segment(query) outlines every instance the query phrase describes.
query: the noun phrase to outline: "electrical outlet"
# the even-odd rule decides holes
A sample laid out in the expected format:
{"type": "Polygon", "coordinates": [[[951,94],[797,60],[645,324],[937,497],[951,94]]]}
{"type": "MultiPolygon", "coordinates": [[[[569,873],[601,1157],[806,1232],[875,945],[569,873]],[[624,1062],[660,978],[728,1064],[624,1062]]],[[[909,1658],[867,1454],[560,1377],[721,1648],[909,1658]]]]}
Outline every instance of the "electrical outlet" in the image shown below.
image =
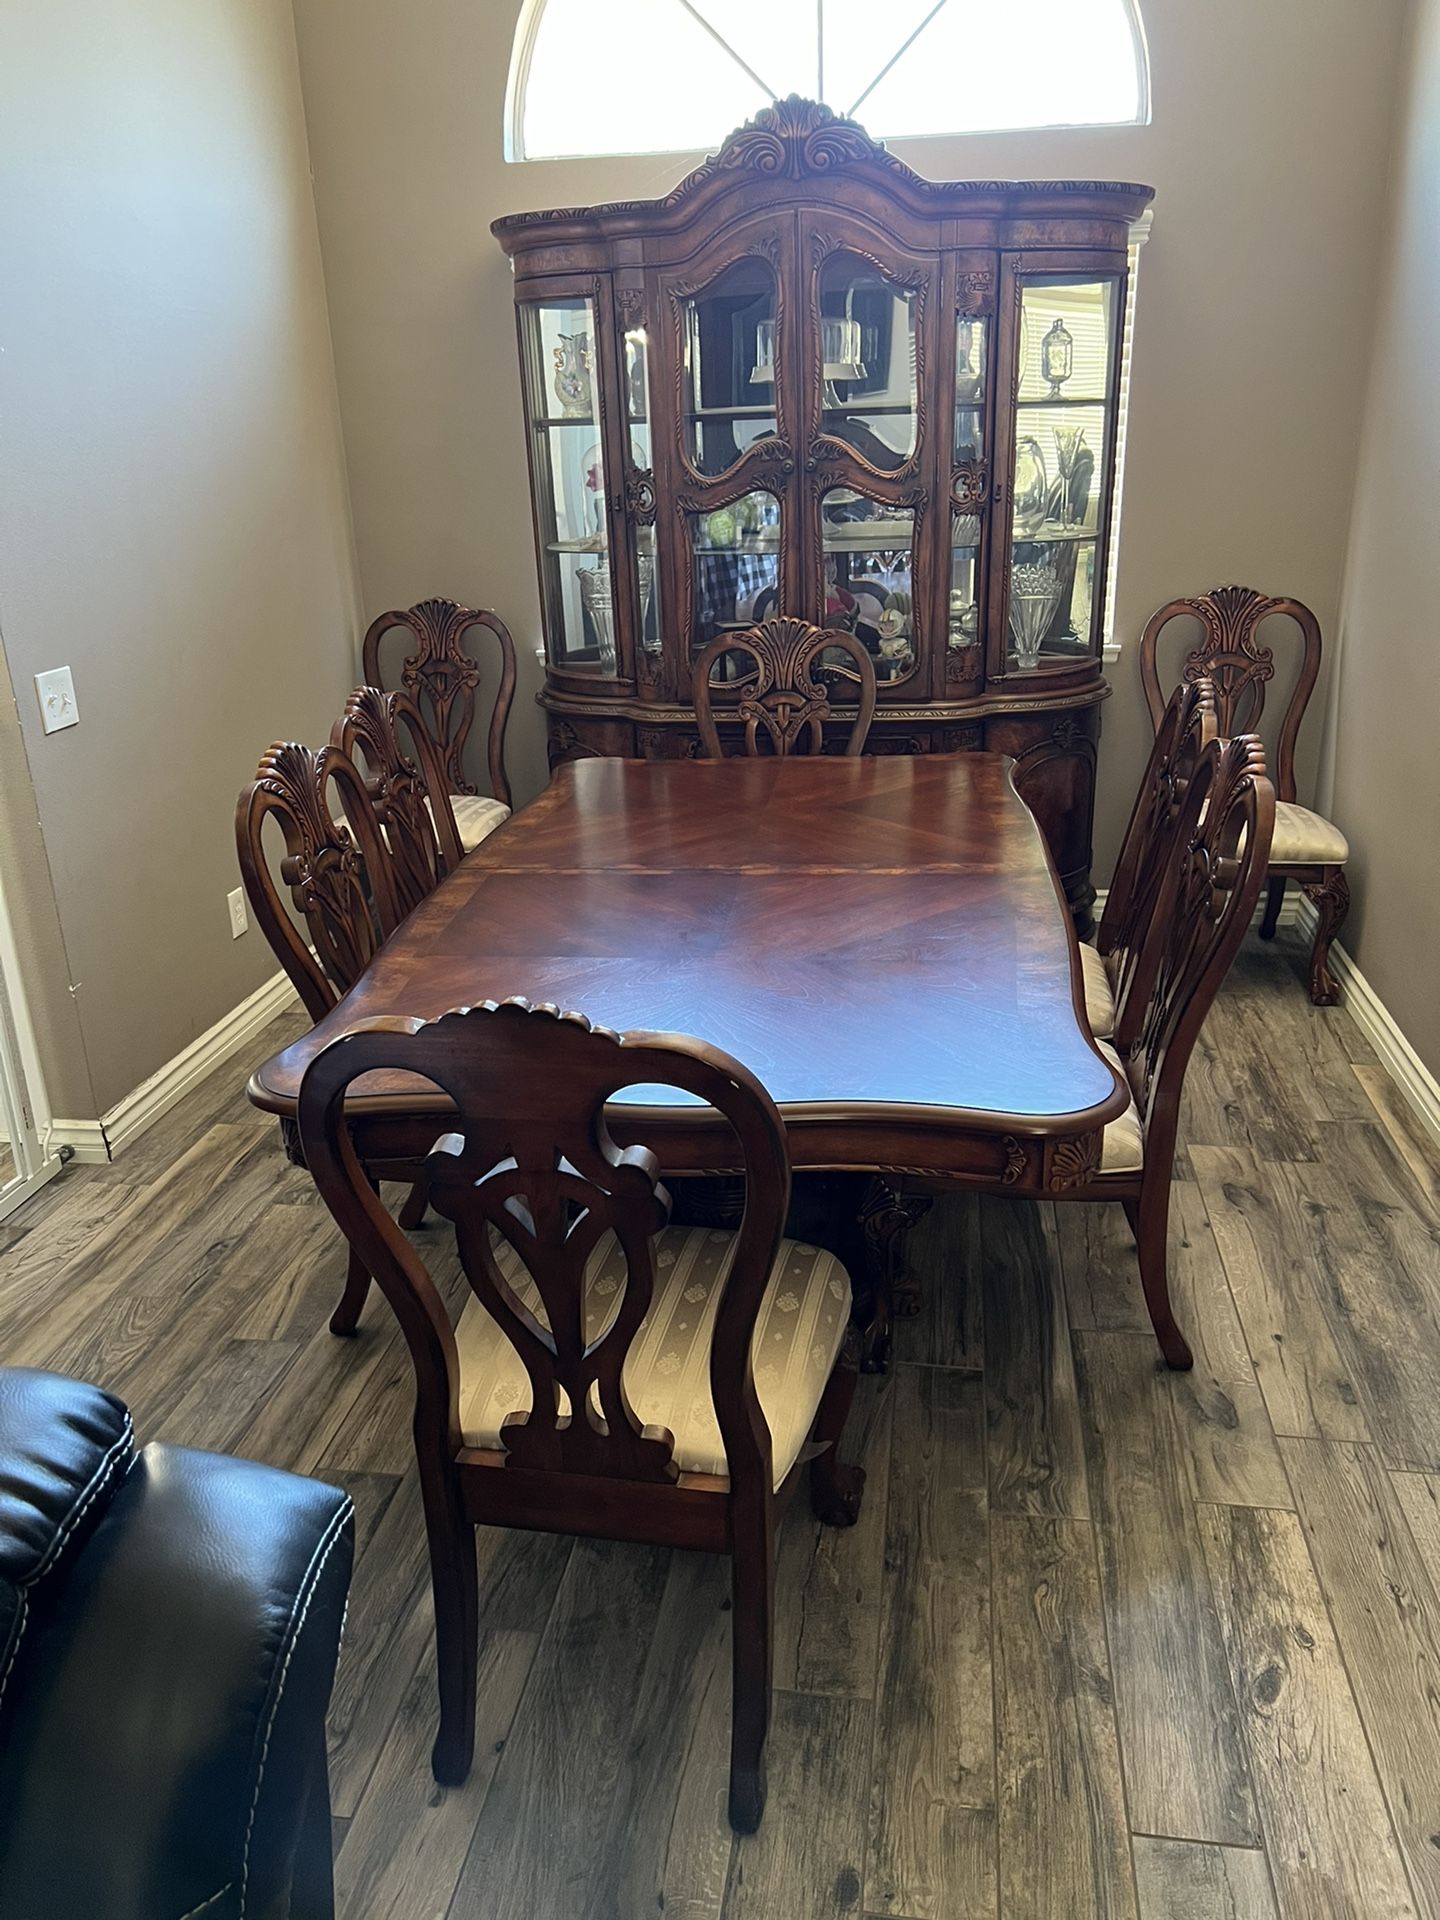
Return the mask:
{"type": "Polygon", "coordinates": [[[227,902],[232,938],[238,938],[247,931],[248,921],[243,888],[236,888],[227,895],[227,902]]]}
{"type": "Polygon", "coordinates": [[[79,717],[71,671],[68,665],[36,674],[34,680],[42,718],[43,731],[48,734],[76,725],[79,717]]]}

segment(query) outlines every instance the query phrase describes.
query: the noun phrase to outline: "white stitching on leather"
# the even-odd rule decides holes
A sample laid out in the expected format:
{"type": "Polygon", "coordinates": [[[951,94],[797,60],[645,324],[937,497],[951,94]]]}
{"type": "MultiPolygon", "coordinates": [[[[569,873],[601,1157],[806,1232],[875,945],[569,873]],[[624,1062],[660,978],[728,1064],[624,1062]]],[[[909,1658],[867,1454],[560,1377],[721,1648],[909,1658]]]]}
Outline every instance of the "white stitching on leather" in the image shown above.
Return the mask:
{"type": "Polygon", "coordinates": [[[179,1917],[179,1920],[195,1920],[195,1916],[200,1915],[220,1901],[232,1888],[235,1882],[231,1881],[227,1883],[214,1894],[179,1917]]]}
{"type": "Polygon", "coordinates": [[[329,1555],[354,1511],[353,1504],[347,1499],[321,1537],[296,1597],[286,1631],[288,1643],[275,1693],[265,1727],[254,1793],[247,1823],[242,1859],[239,1920],[243,1920],[247,1909],[250,1848],[274,1723],[278,1713],[293,1653],[303,1631],[311,1600],[318,1589],[329,1555]]]}
{"type": "Polygon", "coordinates": [[[10,1652],[3,1674],[0,1674],[0,1703],[3,1703],[4,1693],[18,1654],[19,1647],[28,1618],[28,1595],[22,1590],[19,1596],[19,1606],[16,1624],[10,1652]]]}
{"type": "Polygon", "coordinates": [[[128,1412],[121,1434],[99,1462],[84,1491],[30,1574],[16,1585],[19,1596],[19,1610],[9,1656],[4,1671],[0,1676],[0,1705],[14,1667],[28,1619],[28,1591],[48,1570],[88,1509],[103,1490],[112,1474],[119,1455],[133,1445],[133,1422],[128,1412]]]}
{"type": "Polygon", "coordinates": [[[46,1572],[94,1501],[103,1490],[119,1454],[133,1445],[133,1422],[128,1412],[121,1434],[100,1461],[78,1504],[74,1506],[28,1578],[18,1584],[28,1589],[46,1572]]]}

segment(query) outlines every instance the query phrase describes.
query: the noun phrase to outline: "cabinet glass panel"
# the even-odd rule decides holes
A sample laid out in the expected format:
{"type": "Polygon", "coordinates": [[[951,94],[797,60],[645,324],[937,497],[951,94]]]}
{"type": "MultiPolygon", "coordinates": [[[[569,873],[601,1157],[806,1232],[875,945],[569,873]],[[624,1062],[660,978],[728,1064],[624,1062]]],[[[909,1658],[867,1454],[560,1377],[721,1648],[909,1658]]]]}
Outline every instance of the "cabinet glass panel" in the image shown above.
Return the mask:
{"type": "Polygon", "coordinates": [[[694,568],[694,607],[692,657],[700,652],[719,632],[746,628],[775,614],[778,610],[779,564],[782,519],[780,499],[766,491],[755,491],[714,510],[686,515],[694,568]]]}
{"type": "Polygon", "coordinates": [[[951,566],[947,615],[947,651],[957,652],[978,644],[980,634],[979,571],[981,526],[977,515],[953,512],[951,522],[951,566]]]}
{"type": "Polygon", "coordinates": [[[1110,398],[1119,319],[1118,281],[1048,278],[1025,281],[1021,297],[1009,619],[1009,667],[1012,672],[1061,667],[1090,656],[1098,643],[1099,603],[1096,588],[1104,494],[1110,477],[1103,470],[1110,429],[1110,398]]]}
{"type": "MultiPolygon", "coordinates": [[[[630,465],[637,472],[650,475],[653,488],[648,332],[643,325],[628,329],[624,335],[626,410],[630,465]]],[[[658,654],[662,648],[658,594],[656,527],[637,518],[634,523],[637,569],[639,628],[642,649],[648,654],[658,654]]]]}
{"type": "Polygon", "coordinates": [[[984,457],[984,400],[988,361],[988,320],[982,316],[962,315],[957,319],[955,349],[955,408],[953,457],[956,464],[978,461],[984,457]]]}
{"type": "Polygon", "coordinates": [[[522,314],[526,398],[540,542],[547,654],[552,665],[613,675],[616,670],[614,610],[607,547],[606,490],[598,411],[595,319],[590,300],[575,297],[525,305],[522,314]]]}
{"type": "Polygon", "coordinates": [[[777,433],[776,365],[778,356],[775,274],[769,263],[758,256],[746,256],[730,264],[713,281],[685,301],[682,442],[693,468],[704,476],[720,475],[734,466],[750,446],[777,433]]]}
{"type": "Polygon", "coordinates": [[[903,466],[915,451],[917,430],[916,293],[887,279],[873,265],[847,253],[829,255],[821,271],[822,431],[846,444],[876,470],[888,472],[903,466]]]}
{"type": "Polygon", "coordinates": [[[824,578],[824,625],[851,630],[874,658],[878,682],[882,685],[902,678],[914,668],[913,560],[914,516],[910,509],[879,503],[848,487],[829,490],[821,500],[824,578]]]}

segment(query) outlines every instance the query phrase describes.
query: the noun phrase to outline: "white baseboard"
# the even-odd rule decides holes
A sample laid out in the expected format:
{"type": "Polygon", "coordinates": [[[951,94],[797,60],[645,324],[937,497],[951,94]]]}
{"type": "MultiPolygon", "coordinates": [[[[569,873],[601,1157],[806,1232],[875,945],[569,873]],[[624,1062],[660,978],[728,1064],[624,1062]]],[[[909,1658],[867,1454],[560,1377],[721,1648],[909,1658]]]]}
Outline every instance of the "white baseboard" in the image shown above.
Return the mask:
{"type": "MultiPolygon", "coordinates": [[[[1333,943],[1328,961],[1341,991],[1341,1002],[1367,1039],[1430,1139],[1440,1148],[1440,1085],[1358,966],[1340,943],[1333,943]]],[[[1309,939],[1313,937],[1317,917],[1315,908],[1302,896],[1297,896],[1296,923],[1309,939]]]]}
{"type": "Polygon", "coordinates": [[[296,1000],[295,988],[286,975],[279,972],[98,1120],[54,1120],[48,1133],[54,1148],[70,1147],[75,1162],[95,1164],[112,1160],[167,1112],[210,1072],[247,1045],[259,1032],[296,1000]]]}

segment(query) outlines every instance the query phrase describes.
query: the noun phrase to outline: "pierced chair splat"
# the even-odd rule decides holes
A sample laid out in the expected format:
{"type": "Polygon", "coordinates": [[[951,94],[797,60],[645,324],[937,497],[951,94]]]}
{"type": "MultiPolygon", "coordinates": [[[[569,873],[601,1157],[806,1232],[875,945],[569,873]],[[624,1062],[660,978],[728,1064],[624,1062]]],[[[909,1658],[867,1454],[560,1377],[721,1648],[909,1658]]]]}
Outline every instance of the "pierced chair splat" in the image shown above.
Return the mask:
{"type": "Polygon", "coordinates": [[[394,1308],[410,1350],[416,1381],[415,1433],[435,1593],[441,1722],[432,1760],[439,1781],[464,1779],[473,1754],[478,1621],[474,1527],[512,1525],[730,1554],[733,1586],[733,1715],[729,1805],[732,1825],[753,1832],[764,1810],[764,1748],[770,1708],[776,1525],[805,1465],[820,1518],[844,1526],[857,1517],[863,1474],[838,1465],[835,1451],[856,1381],[847,1339],[850,1277],[831,1255],[781,1239],[791,1182],[784,1125],[767,1092],[743,1066],[711,1046],[676,1035],[594,1029],[583,1016],[514,1000],[455,1011],[430,1022],[387,1016],[363,1022],[314,1057],[301,1086],[298,1115],[304,1154],[326,1203],[394,1308]],[[359,1164],[344,1116],[345,1092],[362,1074],[397,1070],[431,1082],[453,1106],[453,1128],[433,1146],[426,1179],[435,1209],[452,1222],[469,1297],[452,1317],[422,1258],[382,1207],[359,1164]],[[634,1089],[678,1089],[715,1109],[731,1128],[745,1175],[745,1207],[736,1233],[668,1227],[669,1202],[654,1153],[642,1145],[617,1148],[607,1126],[607,1103],[634,1089]]]}
{"type": "Polygon", "coordinates": [[[717,635],[695,660],[691,690],[703,753],[714,760],[724,756],[718,720],[737,720],[743,727],[743,753],[751,758],[766,750],[782,757],[796,751],[822,752],[825,723],[836,716],[831,689],[840,684],[851,688],[857,706],[844,752],[852,758],[862,753],[876,708],[876,668],[861,642],[850,631],[822,629],[800,619],[775,618],[748,629],[717,635]],[[715,678],[715,668],[728,659],[739,664],[740,672],[729,680],[715,678]]]}
{"type": "Polygon", "coordinates": [[[368,684],[352,691],[332,732],[332,743],[362,769],[389,858],[396,908],[402,916],[413,910],[464,857],[441,762],[414,700],[406,693],[388,693],[368,684]]]}
{"type": "Polygon", "coordinates": [[[504,764],[504,741],[516,685],[516,656],[513,640],[504,622],[492,611],[464,606],[446,598],[434,598],[381,614],[366,631],[362,646],[362,669],[367,683],[385,688],[383,655],[388,637],[404,632],[411,647],[399,665],[399,687],[413,698],[441,762],[450,793],[458,833],[464,851],[470,851],[511,816],[512,796],[504,764]],[[481,662],[465,643],[478,629],[488,633],[499,656],[499,676],[487,728],[486,756],[491,795],[482,795],[465,769],[465,748],[476,719],[477,694],[482,680],[481,662]]]}
{"type": "Polygon", "coordinates": [[[1264,712],[1267,686],[1276,673],[1273,649],[1259,643],[1258,628],[1273,616],[1287,616],[1298,628],[1302,643],[1300,667],[1279,725],[1275,756],[1276,817],[1261,938],[1273,938],[1288,881],[1295,880],[1316,910],[1317,919],[1310,964],[1310,996],[1316,1006],[1337,1003],[1338,987],[1329,967],[1329,950],[1349,911],[1350,893],[1344,869],[1349,849],[1343,832],[1329,820],[1297,803],[1294,758],[1301,725],[1321,667],[1322,645],[1319,623],[1311,609],[1292,597],[1265,595],[1246,586],[1226,585],[1197,597],[1173,599],[1157,610],[1142,632],[1139,654],[1141,681],[1153,723],[1159,728],[1165,704],[1157,664],[1159,637],[1172,619],[1188,615],[1200,621],[1204,636],[1181,660],[1182,681],[1209,678],[1215,691],[1218,734],[1226,736],[1257,730],[1264,712]]]}
{"type": "Polygon", "coordinates": [[[1105,1129],[1098,1170],[1055,1198],[1122,1202],[1135,1235],[1144,1297],[1165,1360],[1174,1369],[1192,1366],[1191,1350],[1173,1316],[1168,1287],[1168,1219],[1176,1136],[1184,1077],[1191,1052],[1255,909],[1273,833],[1275,802],[1258,736],[1211,740],[1195,760],[1175,822],[1159,821],[1158,841],[1167,849],[1165,871],[1139,944],[1139,955],[1116,998],[1113,1039],[1098,1041],[1101,1051],[1124,1075],[1131,1090],[1131,1109],[1105,1129]]]}

